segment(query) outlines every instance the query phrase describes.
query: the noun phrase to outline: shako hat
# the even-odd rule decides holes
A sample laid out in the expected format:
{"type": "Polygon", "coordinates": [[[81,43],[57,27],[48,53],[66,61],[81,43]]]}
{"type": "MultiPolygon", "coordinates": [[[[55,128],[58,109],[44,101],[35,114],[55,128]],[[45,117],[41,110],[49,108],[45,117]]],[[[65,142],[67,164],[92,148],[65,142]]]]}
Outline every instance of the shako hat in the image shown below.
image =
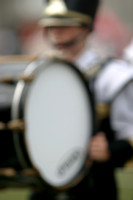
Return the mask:
{"type": "Polygon", "coordinates": [[[45,27],[56,26],[81,26],[79,25],[89,26],[91,27],[93,23],[97,10],[99,3],[100,0],[46,0],[46,5],[43,12],[43,16],[39,22],[40,25],[45,27]]]}

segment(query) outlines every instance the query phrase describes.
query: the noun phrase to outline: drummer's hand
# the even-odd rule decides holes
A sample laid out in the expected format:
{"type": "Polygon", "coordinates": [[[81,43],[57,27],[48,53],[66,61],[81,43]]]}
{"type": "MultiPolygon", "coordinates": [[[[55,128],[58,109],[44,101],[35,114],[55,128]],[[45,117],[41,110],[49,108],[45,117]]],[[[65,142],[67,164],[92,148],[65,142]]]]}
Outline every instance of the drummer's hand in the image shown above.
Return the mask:
{"type": "Polygon", "coordinates": [[[108,147],[108,142],[106,138],[104,133],[103,132],[99,132],[97,135],[92,138],[90,142],[89,153],[90,159],[96,161],[101,162],[105,162],[109,160],[110,158],[110,153],[108,147]]]}

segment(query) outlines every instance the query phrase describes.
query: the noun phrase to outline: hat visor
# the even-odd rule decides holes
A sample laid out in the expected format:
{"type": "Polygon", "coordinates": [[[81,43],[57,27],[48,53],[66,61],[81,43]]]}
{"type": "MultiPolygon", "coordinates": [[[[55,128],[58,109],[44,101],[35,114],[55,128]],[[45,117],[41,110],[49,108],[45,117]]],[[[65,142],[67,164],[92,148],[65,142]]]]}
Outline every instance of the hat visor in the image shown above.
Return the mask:
{"type": "Polygon", "coordinates": [[[47,18],[48,17],[40,19],[39,24],[40,26],[45,27],[60,26],[58,27],[71,26],[79,26],[83,25],[83,22],[82,21],[77,19],[63,18],[55,18],[49,17],[47,18]]]}

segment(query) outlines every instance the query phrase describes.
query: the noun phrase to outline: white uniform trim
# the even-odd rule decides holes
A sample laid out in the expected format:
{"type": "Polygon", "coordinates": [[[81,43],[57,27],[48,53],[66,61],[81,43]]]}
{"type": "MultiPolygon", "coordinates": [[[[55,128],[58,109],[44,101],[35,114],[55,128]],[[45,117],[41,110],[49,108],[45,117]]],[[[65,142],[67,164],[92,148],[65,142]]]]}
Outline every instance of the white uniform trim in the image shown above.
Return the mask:
{"type": "Polygon", "coordinates": [[[116,138],[117,139],[126,139],[133,140],[133,81],[132,81],[120,92],[112,103],[111,110],[111,119],[112,127],[117,131],[116,138]]]}
{"type": "Polygon", "coordinates": [[[131,66],[126,62],[121,60],[113,60],[106,65],[100,73],[96,81],[95,88],[97,97],[96,95],[96,98],[97,100],[103,102],[110,102],[125,85],[131,80],[133,80],[133,70],[131,66]]]}
{"type": "MultiPolygon", "coordinates": [[[[105,65],[103,68],[100,72],[97,78],[95,83],[95,87],[96,101],[99,102],[106,103],[111,102],[111,119],[112,127],[116,132],[116,139],[133,139],[133,68],[126,62],[122,60],[116,60],[115,59],[105,65]]],[[[75,63],[81,71],[83,71],[87,70],[92,67],[95,63],[100,62],[100,59],[99,59],[97,54],[89,49],[86,48],[82,54],[77,58],[75,63]]]]}

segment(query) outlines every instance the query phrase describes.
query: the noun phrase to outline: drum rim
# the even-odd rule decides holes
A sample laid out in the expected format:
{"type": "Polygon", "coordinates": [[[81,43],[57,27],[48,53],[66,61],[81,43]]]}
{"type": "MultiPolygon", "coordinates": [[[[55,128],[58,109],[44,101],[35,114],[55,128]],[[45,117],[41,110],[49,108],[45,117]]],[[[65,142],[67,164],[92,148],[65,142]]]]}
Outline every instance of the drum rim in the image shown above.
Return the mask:
{"type": "MultiPolygon", "coordinates": [[[[92,125],[92,135],[94,134],[95,120],[95,116],[94,101],[93,96],[88,86],[87,80],[85,78],[83,74],[83,73],[79,72],[81,71],[75,67],[75,65],[67,61],[55,58],[54,59],[50,59],[46,58],[48,59],[40,59],[29,64],[25,70],[24,73],[27,74],[36,73],[36,71],[38,72],[42,66],[46,65],[46,66],[56,62],[63,63],[64,65],[64,63],[73,69],[78,75],[82,81],[84,85],[87,92],[87,95],[89,99],[91,106],[92,125]]],[[[19,80],[16,86],[16,88],[14,94],[11,110],[11,118],[12,116],[13,120],[19,118],[20,116],[19,110],[20,108],[20,103],[25,87],[26,89],[27,84],[23,80],[19,80]],[[15,97],[18,96],[17,92],[18,94],[17,90],[19,90],[19,96],[20,97],[15,97]],[[16,98],[17,98],[19,99],[16,100],[16,98]]],[[[75,179],[72,182],[62,186],[54,186],[49,183],[40,176],[40,177],[49,189],[50,188],[57,190],[65,190],[72,187],[80,181],[80,179],[83,179],[86,173],[88,173],[89,168],[85,163],[83,167],[85,172],[84,173],[80,173],[80,175],[76,175],[75,179]]],[[[29,158],[29,153],[27,147],[26,148],[27,157],[26,159],[24,154],[23,156],[23,152],[18,152],[16,152],[21,154],[17,156],[19,157],[21,156],[23,157],[21,161],[20,159],[19,161],[23,168],[25,168],[29,167],[29,164],[27,164],[27,159],[28,157],[28,161],[31,165],[31,167],[38,171],[32,162],[31,158],[29,158]]],[[[14,139],[15,140],[19,143],[19,134],[15,134],[17,133],[15,130],[14,139]]],[[[16,151],[18,151],[18,147],[20,151],[21,151],[20,145],[18,144],[16,147],[16,151]]],[[[41,173],[39,172],[38,172],[39,174],[41,173]]]]}

